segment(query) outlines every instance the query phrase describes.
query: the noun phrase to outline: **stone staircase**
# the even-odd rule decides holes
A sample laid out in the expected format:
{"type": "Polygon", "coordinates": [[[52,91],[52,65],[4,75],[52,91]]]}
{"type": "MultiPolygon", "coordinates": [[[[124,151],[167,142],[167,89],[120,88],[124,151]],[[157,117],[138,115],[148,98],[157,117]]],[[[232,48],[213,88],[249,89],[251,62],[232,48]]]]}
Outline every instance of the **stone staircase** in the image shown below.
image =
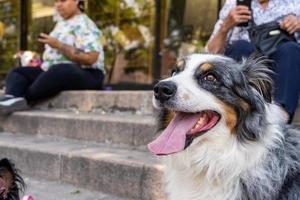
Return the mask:
{"type": "Polygon", "coordinates": [[[162,175],[163,167],[157,159],[147,151],[146,146],[155,136],[155,128],[152,104],[152,92],[140,91],[115,91],[111,92],[99,91],[70,91],[62,93],[56,97],[36,105],[32,110],[17,112],[7,117],[2,117],[0,123],[1,130],[0,137],[0,147],[1,157],[7,157],[14,161],[26,176],[40,180],[53,181],[70,184],[91,190],[98,191],[124,199],[159,200],[165,199],[162,187],[162,175]]]}

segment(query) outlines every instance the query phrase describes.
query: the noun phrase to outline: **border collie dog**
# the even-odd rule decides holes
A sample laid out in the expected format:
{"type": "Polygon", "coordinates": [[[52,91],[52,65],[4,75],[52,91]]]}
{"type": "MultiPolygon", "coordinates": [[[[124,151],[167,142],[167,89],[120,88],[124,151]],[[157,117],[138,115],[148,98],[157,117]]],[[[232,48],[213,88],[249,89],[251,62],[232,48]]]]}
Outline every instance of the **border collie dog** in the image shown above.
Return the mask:
{"type": "Polygon", "coordinates": [[[300,133],[286,124],[286,119],[284,113],[280,107],[271,103],[272,83],[270,76],[271,70],[265,65],[266,60],[259,58],[252,58],[238,62],[224,56],[205,54],[195,54],[178,61],[171,77],[161,80],[154,88],[154,95],[153,102],[155,107],[161,110],[161,114],[159,118],[159,129],[162,133],[159,137],[148,145],[151,152],[162,157],[166,164],[165,174],[166,182],[166,190],[169,200],[287,200],[293,200],[300,199],[300,133]]]}
{"type": "Polygon", "coordinates": [[[0,200],[18,200],[20,199],[19,192],[24,191],[25,185],[24,181],[22,178],[19,174],[19,170],[16,169],[14,165],[8,159],[4,158],[5,159],[0,160],[0,200]]]}

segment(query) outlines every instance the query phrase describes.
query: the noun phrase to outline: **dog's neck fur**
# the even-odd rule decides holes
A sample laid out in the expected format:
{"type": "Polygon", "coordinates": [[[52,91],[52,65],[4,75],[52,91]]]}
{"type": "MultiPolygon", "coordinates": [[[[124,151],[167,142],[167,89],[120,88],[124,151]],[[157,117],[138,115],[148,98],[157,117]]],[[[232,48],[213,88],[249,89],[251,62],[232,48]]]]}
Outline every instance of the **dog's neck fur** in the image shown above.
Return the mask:
{"type": "Polygon", "coordinates": [[[286,176],[287,170],[286,165],[278,166],[278,164],[285,161],[278,161],[284,148],[281,142],[283,138],[280,129],[281,129],[282,119],[278,119],[278,116],[282,116],[279,109],[275,106],[266,106],[266,117],[268,120],[264,137],[258,142],[243,144],[236,141],[236,137],[224,132],[229,131],[222,123],[215,127],[215,131],[208,136],[204,140],[194,141],[199,146],[190,148],[178,154],[166,157],[166,162],[167,166],[166,171],[167,193],[170,200],[180,200],[185,199],[194,200],[209,199],[218,200],[233,200],[248,199],[249,195],[253,199],[277,199],[273,195],[282,188],[282,177],[286,176]],[[277,159],[276,161],[271,159],[277,159]]]}

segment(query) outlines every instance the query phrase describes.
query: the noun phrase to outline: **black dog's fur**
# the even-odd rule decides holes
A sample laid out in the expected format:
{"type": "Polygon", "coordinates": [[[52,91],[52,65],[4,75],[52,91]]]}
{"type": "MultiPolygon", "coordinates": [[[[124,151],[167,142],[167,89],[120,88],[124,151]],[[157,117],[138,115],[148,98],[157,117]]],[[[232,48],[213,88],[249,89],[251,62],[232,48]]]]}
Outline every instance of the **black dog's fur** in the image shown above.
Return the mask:
{"type": "Polygon", "coordinates": [[[18,169],[16,169],[14,164],[10,161],[8,159],[4,158],[5,159],[0,160],[0,200],[19,200],[20,198],[19,193],[25,190],[25,183],[23,179],[20,175],[20,173],[18,169]]]}

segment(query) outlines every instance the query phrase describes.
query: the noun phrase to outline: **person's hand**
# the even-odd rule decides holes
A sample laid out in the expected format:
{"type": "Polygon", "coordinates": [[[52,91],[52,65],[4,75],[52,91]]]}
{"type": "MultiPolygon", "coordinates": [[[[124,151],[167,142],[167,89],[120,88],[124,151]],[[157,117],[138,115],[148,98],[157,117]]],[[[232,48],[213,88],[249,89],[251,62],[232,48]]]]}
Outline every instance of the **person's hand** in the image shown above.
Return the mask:
{"type": "Polygon", "coordinates": [[[298,16],[293,15],[289,15],[285,17],[280,23],[280,27],[284,30],[285,30],[290,34],[294,34],[292,33],[299,32],[300,30],[300,20],[296,17],[298,16]]]}
{"type": "Polygon", "coordinates": [[[228,31],[229,30],[233,28],[235,26],[241,23],[248,22],[250,19],[251,21],[251,12],[247,6],[244,6],[241,5],[237,6],[230,11],[228,15],[225,19],[224,21],[223,28],[228,31]]]}
{"type": "Polygon", "coordinates": [[[39,39],[38,37],[38,41],[43,43],[46,44],[47,44],[53,48],[57,49],[61,46],[61,42],[55,38],[48,35],[49,34],[41,33],[39,39]]]}

